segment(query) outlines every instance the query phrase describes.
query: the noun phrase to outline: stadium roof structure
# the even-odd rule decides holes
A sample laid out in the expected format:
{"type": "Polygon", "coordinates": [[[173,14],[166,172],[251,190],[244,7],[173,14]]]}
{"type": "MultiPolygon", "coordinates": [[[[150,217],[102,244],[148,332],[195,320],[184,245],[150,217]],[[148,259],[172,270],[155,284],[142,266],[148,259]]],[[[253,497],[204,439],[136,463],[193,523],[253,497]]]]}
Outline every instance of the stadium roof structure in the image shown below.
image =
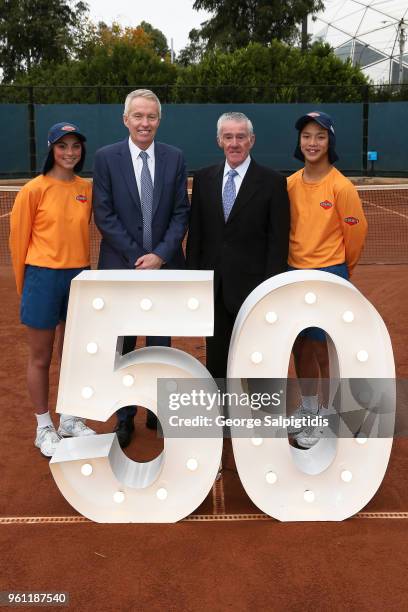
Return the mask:
{"type": "Polygon", "coordinates": [[[309,20],[309,30],[312,35],[312,40],[319,39],[329,43],[335,50],[336,55],[345,60],[349,57],[354,65],[359,65],[368,76],[376,83],[408,83],[408,0],[325,0],[325,10],[316,14],[313,21],[309,20]]]}

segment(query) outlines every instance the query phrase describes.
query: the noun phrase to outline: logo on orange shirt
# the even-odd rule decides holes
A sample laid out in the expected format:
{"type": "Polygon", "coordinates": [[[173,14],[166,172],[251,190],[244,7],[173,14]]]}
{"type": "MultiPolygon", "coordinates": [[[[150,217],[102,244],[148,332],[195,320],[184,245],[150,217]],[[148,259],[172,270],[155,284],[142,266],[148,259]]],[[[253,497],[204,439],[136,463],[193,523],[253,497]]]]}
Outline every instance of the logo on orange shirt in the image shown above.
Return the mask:
{"type": "Polygon", "coordinates": [[[83,203],[87,202],[87,196],[85,195],[81,195],[81,194],[76,196],[76,200],[81,202],[83,203]]]}
{"type": "Polygon", "coordinates": [[[344,222],[349,225],[351,226],[355,225],[359,223],[359,219],[354,217],[346,217],[345,219],[344,217],[344,222]]]}
{"type": "Polygon", "coordinates": [[[333,203],[327,200],[325,200],[321,202],[320,201],[320,205],[323,209],[327,210],[333,207],[333,203]]]}

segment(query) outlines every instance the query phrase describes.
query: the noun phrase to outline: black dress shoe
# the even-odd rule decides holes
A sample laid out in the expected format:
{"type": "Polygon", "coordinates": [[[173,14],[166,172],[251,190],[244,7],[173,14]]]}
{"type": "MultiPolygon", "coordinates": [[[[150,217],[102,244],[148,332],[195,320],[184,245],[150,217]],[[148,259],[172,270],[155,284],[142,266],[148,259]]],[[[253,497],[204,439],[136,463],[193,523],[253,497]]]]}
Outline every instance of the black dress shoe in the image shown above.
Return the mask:
{"type": "Polygon", "coordinates": [[[117,435],[120,447],[123,448],[127,447],[131,443],[132,436],[134,429],[134,417],[128,417],[127,419],[119,421],[118,422],[114,430],[117,435]]]}
{"type": "Polygon", "coordinates": [[[147,411],[146,422],[146,427],[153,430],[157,430],[158,420],[155,414],[150,411],[147,411]]]}

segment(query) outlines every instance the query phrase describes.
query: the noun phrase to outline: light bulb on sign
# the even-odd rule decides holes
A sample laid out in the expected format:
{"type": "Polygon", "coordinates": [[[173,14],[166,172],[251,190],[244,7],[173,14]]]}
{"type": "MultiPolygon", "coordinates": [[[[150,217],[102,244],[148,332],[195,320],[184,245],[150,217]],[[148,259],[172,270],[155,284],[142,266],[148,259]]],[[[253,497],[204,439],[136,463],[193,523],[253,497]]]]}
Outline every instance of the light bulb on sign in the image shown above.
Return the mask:
{"type": "Polygon", "coordinates": [[[271,324],[275,323],[278,319],[278,317],[277,313],[273,311],[270,311],[266,313],[265,318],[266,322],[270,324],[271,324]]]}
{"type": "Polygon", "coordinates": [[[175,380],[170,380],[166,382],[165,386],[167,391],[172,392],[173,392],[177,391],[178,386],[175,380]]]}
{"type": "Polygon", "coordinates": [[[89,386],[84,386],[81,391],[81,395],[83,399],[90,399],[94,394],[94,390],[93,388],[89,386]]]}
{"type": "Polygon", "coordinates": [[[350,323],[354,321],[354,313],[351,311],[345,311],[342,316],[343,321],[347,323],[350,323]]]}
{"type": "Polygon", "coordinates": [[[163,501],[167,499],[168,493],[166,489],[165,488],[161,488],[156,491],[156,496],[159,500],[163,501]]]}
{"type": "Polygon", "coordinates": [[[193,311],[197,310],[199,307],[199,300],[196,298],[193,297],[189,299],[187,304],[189,309],[193,311]]]}
{"type": "Polygon", "coordinates": [[[306,304],[312,305],[316,303],[317,299],[317,297],[315,293],[311,292],[307,292],[304,297],[304,300],[306,304]]]}
{"type": "Polygon", "coordinates": [[[148,298],[145,298],[140,301],[140,308],[144,311],[150,311],[153,305],[152,301],[148,298]]]}
{"type": "Polygon", "coordinates": [[[113,498],[114,502],[120,504],[121,502],[122,504],[125,499],[125,495],[122,491],[118,491],[114,493],[113,498]]]}
{"type": "Polygon", "coordinates": [[[86,476],[90,476],[92,474],[93,470],[92,465],[88,463],[81,465],[81,471],[82,475],[86,476]]]}
{"type": "Polygon", "coordinates": [[[277,475],[275,472],[271,471],[270,471],[266,473],[265,478],[266,482],[269,484],[275,484],[277,481],[277,475]]]}
{"type": "Polygon", "coordinates": [[[351,482],[353,476],[350,470],[343,470],[341,473],[341,478],[345,483],[351,482]]]}
{"type": "Polygon", "coordinates": [[[187,469],[191,471],[196,471],[198,467],[198,461],[194,458],[189,458],[186,463],[187,469]]]}
{"type": "Polygon", "coordinates": [[[306,490],[303,495],[304,499],[307,503],[311,503],[315,501],[315,496],[314,492],[310,490],[306,490]]]}
{"type": "Polygon", "coordinates": [[[99,298],[95,298],[92,303],[93,308],[98,311],[102,310],[104,308],[105,304],[104,300],[102,298],[98,297],[99,298]]]}
{"type": "Polygon", "coordinates": [[[122,379],[122,382],[125,387],[130,387],[134,385],[135,380],[133,376],[129,374],[125,375],[124,375],[122,379]]]}
{"type": "Polygon", "coordinates": [[[93,342],[89,342],[87,345],[86,349],[88,354],[96,354],[98,350],[98,346],[97,343],[93,342]]]}

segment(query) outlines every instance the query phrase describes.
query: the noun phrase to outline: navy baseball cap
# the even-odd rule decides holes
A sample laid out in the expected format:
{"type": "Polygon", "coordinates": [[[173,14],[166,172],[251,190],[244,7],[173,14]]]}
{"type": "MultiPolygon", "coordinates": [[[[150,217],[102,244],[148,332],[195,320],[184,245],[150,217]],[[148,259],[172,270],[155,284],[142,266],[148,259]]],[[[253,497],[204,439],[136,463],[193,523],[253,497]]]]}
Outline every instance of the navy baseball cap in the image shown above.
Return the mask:
{"type": "Polygon", "coordinates": [[[54,163],[54,158],[52,150],[53,145],[66,135],[72,134],[78,136],[82,144],[82,151],[81,158],[74,168],[75,172],[80,172],[84,164],[86,151],[83,143],[86,141],[86,137],[77,126],[69,122],[60,122],[51,127],[48,132],[48,152],[43,165],[42,174],[46,174],[52,167],[54,163]]]}
{"type": "Polygon", "coordinates": [[[296,122],[295,127],[299,132],[297,145],[293,156],[301,161],[305,161],[304,156],[300,148],[300,133],[306,125],[312,121],[316,122],[322,127],[328,131],[329,137],[329,151],[328,149],[329,161],[331,164],[339,159],[335,149],[336,143],[336,139],[334,125],[332,118],[328,114],[321,111],[312,111],[300,117],[296,122]]]}

